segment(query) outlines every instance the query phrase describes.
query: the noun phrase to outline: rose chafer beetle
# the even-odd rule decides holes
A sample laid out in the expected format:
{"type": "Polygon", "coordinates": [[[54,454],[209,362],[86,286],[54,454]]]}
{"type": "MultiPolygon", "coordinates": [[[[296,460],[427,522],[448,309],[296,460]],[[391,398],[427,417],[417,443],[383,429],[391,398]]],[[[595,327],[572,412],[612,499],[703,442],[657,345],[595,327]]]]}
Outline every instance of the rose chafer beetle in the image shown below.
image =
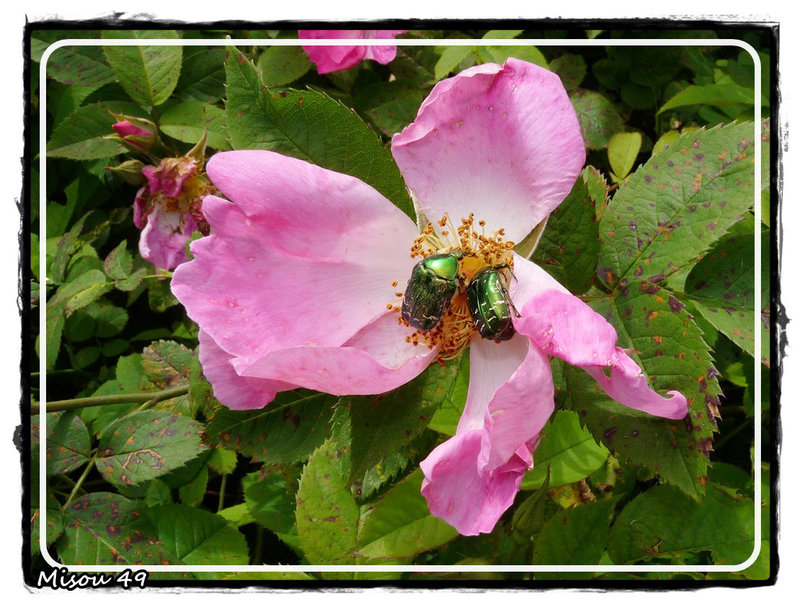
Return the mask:
{"type": "Polygon", "coordinates": [[[497,267],[485,267],[475,274],[468,285],[466,291],[467,304],[476,328],[483,338],[501,341],[511,339],[515,332],[511,315],[512,310],[517,317],[519,314],[511,301],[500,269],[508,267],[501,266],[497,267]]]}
{"type": "Polygon", "coordinates": [[[449,252],[431,255],[417,263],[413,269],[403,297],[401,315],[412,327],[425,331],[433,329],[439,322],[448,309],[459,287],[459,261],[465,255],[460,249],[449,252]]]}

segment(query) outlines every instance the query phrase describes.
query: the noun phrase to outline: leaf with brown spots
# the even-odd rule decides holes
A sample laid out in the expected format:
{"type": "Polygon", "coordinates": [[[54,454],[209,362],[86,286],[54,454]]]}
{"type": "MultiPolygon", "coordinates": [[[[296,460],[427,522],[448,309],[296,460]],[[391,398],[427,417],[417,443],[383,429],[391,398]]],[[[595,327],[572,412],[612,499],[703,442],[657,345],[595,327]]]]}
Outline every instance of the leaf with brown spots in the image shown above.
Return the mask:
{"type": "Polygon", "coordinates": [[[151,410],[128,415],[109,425],[100,437],[96,465],[103,478],[115,485],[122,486],[138,485],[146,481],[166,474],[202,454],[207,448],[202,442],[203,426],[193,419],[170,412],[151,410]]]}
{"type": "Polygon", "coordinates": [[[143,512],[139,503],[114,493],[98,492],[89,494],[75,500],[63,512],[65,524],[64,535],[56,542],[56,549],[62,563],[69,565],[174,565],[183,563],[172,551],[159,541],[155,530],[143,512]]]}
{"type": "Polygon", "coordinates": [[[754,145],[755,129],[753,123],[741,123],[687,133],[655,155],[632,174],[610,201],[602,217],[599,230],[602,245],[597,275],[611,287],[634,277],[649,279],[659,275],[663,279],[696,260],[751,208],[760,191],[754,186],[754,145]]]}
{"type": "Polygon", "coordinates": [[[347,556],[352,550],[356,541],[360,515],[358,506],[345,483],[345,477],[339,460],[342,454],[331,441],[327,441],[311,457],[302,474],[297,494],[296,521],[299,542],[306,557],[311,564],[346,564],[353,563],[352,556],[347,556]]]}
{"type": "Polygon", "coordinates": [[[47,441],[47,460],[46,465],[48,477],[69,472],[88,462],[91,448],[91,442],[88,430],[82,419],[73,412],[48,414],[47,423],[48,430],[47,441]]]}
{"type": "Polygon", "coordinates": [[[760,245],[762,263],[760,286],[757,299],[754,295],[755,260],[754,221],[752,216],[736,225],[734,232],[719,241],[691,271],[686,281],[685,290],[693,299],[696,308],[705,319],[751,356],[755,353],[754,328],[757,317],[761,336],[761,350],[760,359],[763,364],[769,366],[770,307],[769,296],[769,230],[761,228],[760,245]]]}

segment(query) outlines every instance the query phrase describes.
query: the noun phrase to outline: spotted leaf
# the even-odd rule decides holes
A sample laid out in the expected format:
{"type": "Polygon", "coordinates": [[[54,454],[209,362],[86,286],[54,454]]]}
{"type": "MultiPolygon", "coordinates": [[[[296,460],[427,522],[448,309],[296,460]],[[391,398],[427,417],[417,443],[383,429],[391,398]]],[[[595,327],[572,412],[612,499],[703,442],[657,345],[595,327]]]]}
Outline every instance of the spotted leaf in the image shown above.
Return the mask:
{"type": "Polygon", "coordinates": [[[118,486],[133,486],[164,475],[202,454],[207,448],[202,442],[203,426],[195,420],[169,412],[152,410],[130,414],[109,425],[100,437],[96,465],[99,472],[109,482],[118,486]]]}
{"type": "Polygon", "coordinates": [[[739,221],[752,205],[758,192],[754,186],[754,143],[755,129],[753,123],[742,123],[688,132],[657,154],[633,173],[608,204],[600,223],[601,248],[598,275],[608,285],[613,287],[624,280],[645,279],[658,282],[696,260],[735,223],[739,221]]]}

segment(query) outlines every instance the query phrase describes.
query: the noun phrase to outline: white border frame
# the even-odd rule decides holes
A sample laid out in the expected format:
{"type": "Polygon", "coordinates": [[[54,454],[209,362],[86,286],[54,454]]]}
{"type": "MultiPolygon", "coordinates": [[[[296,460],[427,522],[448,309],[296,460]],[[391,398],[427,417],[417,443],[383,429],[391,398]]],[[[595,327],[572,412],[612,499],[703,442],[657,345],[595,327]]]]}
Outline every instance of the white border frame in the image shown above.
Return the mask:
{"type": "MultiPolygon", "coordinates": [[[[100,565],[70,566],[54,561],[48,551],[45,531],[40,532],[40,551],[47,564],[54,568],[65,568],[70,571],[119,573],[125,569],[144,570],[151,572],[360,572],[597,572],[632,572],[645,573],[671,571],[694,572],[737,572],[749,568],[758,558],[761,548],[761,365],[759,360],[761,348],[760,304],[761,278],[761,88],[761,61],[755,49],[745,42],[734,39],[588,39],[584,40],[566,39],[342,39],[127,39],[106,40],[85,39],[64,39],[50,45],[42,55],[39,74],[40,106],[39,168],[40,172],[40,233],[46,233],[47,179],[46,169],[47,61],[55,50],[68,46],[337,46],[557,46],[561,47],[608,46],[709,46],[738,47],[748,52],[754,62],[754,197],[755,231],[754,302],[755,306],[754,341],[756,360],[754,367],[755,412],[754,417],[754,550],[743,563],[728,565],[470,565],[144,565],[100,565]]],[[[40,339],[40,490],[40,527],[46,527],[46,367],[46,339],[40,339]]],[[[40,237],[40,277],[46,281],[46,238],[40,237]]],[[[46,314],[40,309],[39,326],[41,335],[46,333],[46,314]]],[[[146,23],[132,29],[147,30],[146,23]]],[[[45,284],[40,284],[40,292],[46,293],[45,284]]]]}

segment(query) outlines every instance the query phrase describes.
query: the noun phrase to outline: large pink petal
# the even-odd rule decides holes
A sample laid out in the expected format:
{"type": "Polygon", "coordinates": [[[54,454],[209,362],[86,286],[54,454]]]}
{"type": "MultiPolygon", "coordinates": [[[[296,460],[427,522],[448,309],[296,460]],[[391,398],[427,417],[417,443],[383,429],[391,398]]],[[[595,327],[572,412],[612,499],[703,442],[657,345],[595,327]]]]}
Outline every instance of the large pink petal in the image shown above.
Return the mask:
{"type": "Polygon", "coordinates": [[[474,211],[476,219],[487,220],[487,233],[504,227],[508,239],[518,242],[555,208],[569,192],[584,163],[585,151],[578,121],[567,94],[556,74],[537,66],[511,58],[502,66],[487,64],[468,69],[454,77],[438,83],[421,107],[415,121],[392,139],[392,151],[409,188],[414,192],[423,211],[430,220],[437,220],[447,213],[455,222],[474,211]]]}
{"type": "Polygon", "coordinates": [[[235,358],[232,363],[237,372],[243,376],[288,382],[303,387],[337,395],[362,395],[383,393],[401,386],[421,373],[434,359],[437,350],[421,346],[416,347],[405,339],[414,331],[399,324],[397,313],[386,313],[341,346],[335,347],[308,346],[304,347],[288,347],[268,353],[253,362],[235,358]]]}
{"type": "Polygon", "coordinates": [[[186,244],[190,236],[196,229],[196,225],[191,215],[175,211],[171,212],[164,210],[160,204],[155,204],[147,217],[146,223],[140,235],[139,250],[142,257],[146,260],[154,264],[157,269],[171,270],[187,260],[185,249],[186,244]]]}
{"type": "Polygon", "coordinates": [[[415,263],[409,255],[409,246],[417,233],[412,222],[375,191],[354,178],[327,171],[301,161],[266,152],[234,152],[214,156],[208,166],[216,185],[234,200],[235,204],[212,196],[206,198],[202,208],[213,234],[193,243],[194,260],[180,267],[173,277],[172,289],[189,314],[226,352],[237,358],[243,367],[270,352],[287,347],[338,347],[387,311],[386,306],[400,301],[396,294],[402,291],[415,263]]]}
{"type": "Polygon", "coordinates": [[[482,430],[471,430],[459,434],[435,448],[420,465],[425,477],[420,491],[427,501],[430,512],[435,516],[445,520],[463,535],[474,535],[491,532],[503,512],[511,506],[518,491],[524,474],[532,462],[530,452],[524,445],[503,465],[490,472],[480,471],[476,462],[481,452],[482,430]]]}
{"type": "Polygon", "coordinates": [[[224,405],[231,409],[238,410],[260,409],[272,401],[278,392],[294,389],[296,385],[289,384],[284,382],[258,378],[243,377],[236,373],[231,363],[231,356],[218,346],[211,337],[201,330],[199,334],[199,359],[203,369],[203,373],[212,385],[215,397],[224,405]]]}
{"type": "Polygon", "coordinates": [[[516,330],[527,336],[546,353],[560,358],[573,365],[582,367],[594,377],[609,396],[626,406],[658,416],[679,420],[687,414],[688,408],[685,397],[677,391],[669,391],[670,398],[663,397],[650,388],[640,368],[624,351],[616,346],[617,336],[616,331],[604,318],[575,296],[558,290],[545,290],[527,301],[521,311],[521,317],[513,319],[516,330]]]}

